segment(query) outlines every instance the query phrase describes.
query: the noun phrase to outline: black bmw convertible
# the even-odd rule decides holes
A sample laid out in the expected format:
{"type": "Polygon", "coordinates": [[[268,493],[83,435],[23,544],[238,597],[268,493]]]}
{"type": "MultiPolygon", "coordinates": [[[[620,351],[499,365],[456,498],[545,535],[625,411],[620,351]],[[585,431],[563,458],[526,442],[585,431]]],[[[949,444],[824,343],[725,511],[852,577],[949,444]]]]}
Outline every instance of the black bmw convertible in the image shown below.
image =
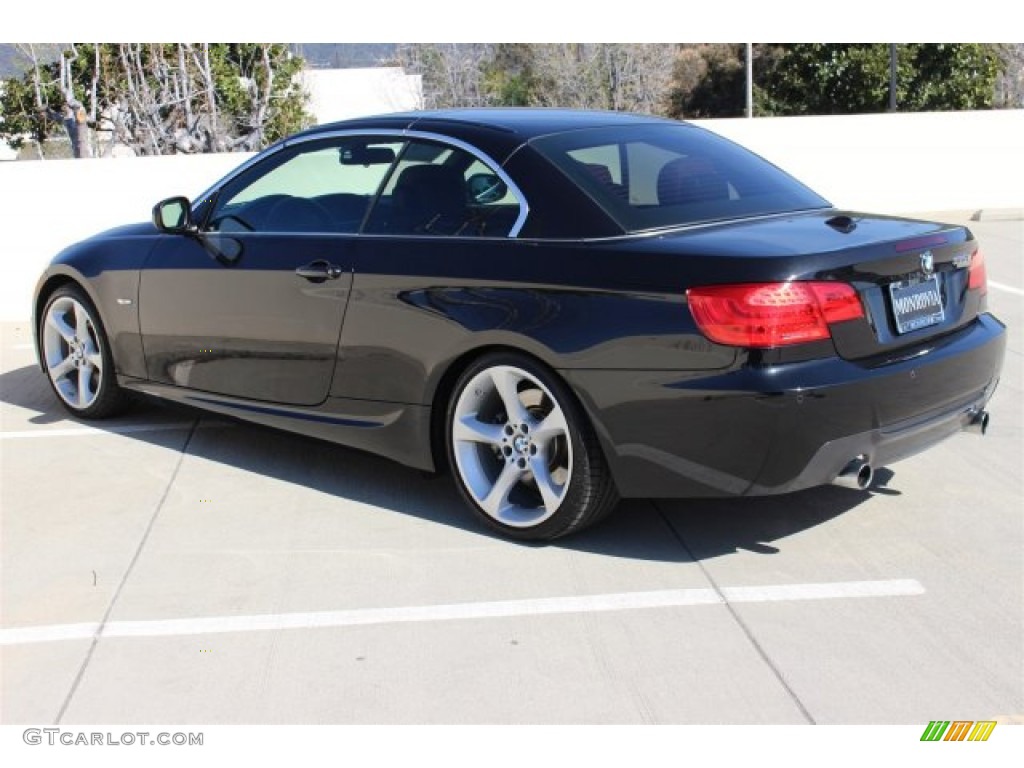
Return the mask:
{"type": "Polygon", "coordinates": [[[986,268],[976,240],[964,227],[839,210],[781,170],[729,141],[685,123],[617,113],[504,109],[419,112],[353,120],[308,130],[269,147],[195,199],[171,198],[155,205],[152,222],[123,226],[69,247],[55,258],[38,282],[34,305],[38,357],[60,402],[76,417],[101,418],[114,414],[129,390],[365,449],[431,472],[449,468],[469,506],[484,522],[511,538],[547,540],[578,531],[610,512],[619,497],[701,497],[779,494],[831,483],[867,489],[875,467],[912,455],[964,429],[983,432],[1005,352],[1004,326],[986,310],[986,268]]]}

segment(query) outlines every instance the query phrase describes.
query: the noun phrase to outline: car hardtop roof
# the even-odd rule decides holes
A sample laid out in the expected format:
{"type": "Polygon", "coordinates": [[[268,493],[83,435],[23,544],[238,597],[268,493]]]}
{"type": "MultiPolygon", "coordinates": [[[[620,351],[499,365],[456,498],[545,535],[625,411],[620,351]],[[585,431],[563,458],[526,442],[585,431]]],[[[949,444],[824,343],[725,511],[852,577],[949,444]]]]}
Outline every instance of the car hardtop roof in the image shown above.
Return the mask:
{"type": "Polygon", "coordinates": [[[488,129],[508,134],[524,141],[544,135],[588,128],[650,124],[683,124],[677,121],[652,116],[621,112],[548,108],[505,107],[501,108],[472,108],[417,111],[377,115],[320,125],[298,134],[304,137],[346,130],[387,129],[435,131],[458,138],[470,138],[474,132],[488,129]]]}

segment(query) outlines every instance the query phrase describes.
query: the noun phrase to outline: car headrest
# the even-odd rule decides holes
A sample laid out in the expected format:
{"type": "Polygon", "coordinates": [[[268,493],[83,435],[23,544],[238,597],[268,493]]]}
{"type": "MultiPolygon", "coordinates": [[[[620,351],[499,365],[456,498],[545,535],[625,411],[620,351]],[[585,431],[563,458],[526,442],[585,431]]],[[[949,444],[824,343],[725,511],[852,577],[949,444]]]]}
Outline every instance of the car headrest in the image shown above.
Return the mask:
{"type": "Polygon", "coordinates": [[[659,204],[664,205],[686,204],[728,199],[729,195],[728,184],[710,161],[702,158],[682,157],[667,163],[659,173],[657,183],[657,193],[659,204]]]}
{"type": "Polygon", "coordinates": [[[595,178],[602,183],[606,185],[613,185],[613,178],[610,170],[606,165],[595,163],[583,163],[584,168],[595,178]]]}
{"type": "Polygon", "coordinates": [[[393,193],[396,207],[406,210],[428,210],[435,214],[448,215],[460,214],[465,211],[466,203],[465,181],[461,172],[453,167],[439,165],[424,164],[411,166],[403,170],[396,183],[393,193]]]}

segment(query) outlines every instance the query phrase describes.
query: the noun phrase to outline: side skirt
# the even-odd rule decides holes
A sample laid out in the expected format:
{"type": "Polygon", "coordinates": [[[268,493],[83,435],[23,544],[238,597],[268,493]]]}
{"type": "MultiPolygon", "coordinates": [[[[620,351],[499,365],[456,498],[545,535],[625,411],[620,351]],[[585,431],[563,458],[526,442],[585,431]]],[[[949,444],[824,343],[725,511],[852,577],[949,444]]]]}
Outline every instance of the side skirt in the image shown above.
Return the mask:
{"type": "Polygon", "coordinates": [[[428,406],[342,398],[328,398],[323,404],[313,407],[298,407],[226,397],[222,395],[191,390],[120,375],[117,382],[125,389],[247,421],[309,436],[377,454],[415,468],[428,471],[435,471],[430,438],[430,410],[428,406]]]}

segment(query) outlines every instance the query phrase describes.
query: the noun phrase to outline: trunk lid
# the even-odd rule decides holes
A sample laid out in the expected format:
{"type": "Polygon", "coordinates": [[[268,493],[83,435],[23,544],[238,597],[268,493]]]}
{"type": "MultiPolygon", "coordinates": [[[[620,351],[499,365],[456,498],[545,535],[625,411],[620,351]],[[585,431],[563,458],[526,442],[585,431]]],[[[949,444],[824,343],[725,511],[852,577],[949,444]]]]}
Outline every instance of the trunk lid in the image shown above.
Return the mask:
{"type": "Polygon", "coordinates": [[[881,356],[881,362],[917,354],[928,341],[970,323],[985,307],[984,289],[968,290],[971,258],[978,246],[970,231],[963,226],[830,209],[677,231],[663,236],[662,245],[678,254],[700,257],[695,283],[715,283],[781,280],[835,280],[853,285],[864,306],[864,317],[829,326],[837,353],[843,358],[853,360],[881,356]]]}

